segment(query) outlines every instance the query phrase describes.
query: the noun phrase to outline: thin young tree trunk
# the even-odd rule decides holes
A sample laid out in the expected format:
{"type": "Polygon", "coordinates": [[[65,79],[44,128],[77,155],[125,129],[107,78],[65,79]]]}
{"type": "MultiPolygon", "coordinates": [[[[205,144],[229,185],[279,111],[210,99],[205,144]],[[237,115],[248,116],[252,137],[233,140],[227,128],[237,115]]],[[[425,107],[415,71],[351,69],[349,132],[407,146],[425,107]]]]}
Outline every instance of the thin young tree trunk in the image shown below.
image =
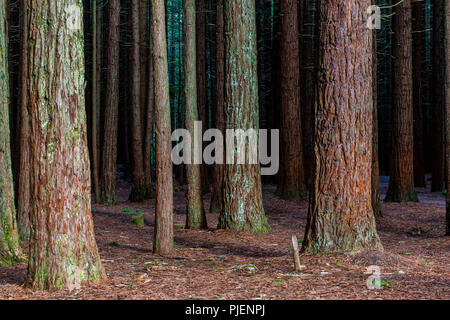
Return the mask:
{"type": "Polygon", "coordinates": [[[101,43],[100,39],[101,35],[101,30],[99,27],[101,22],[98,21],[98,13],[100,9],[97,5],[97,0],[92,0],[92,16],[93,26],[92,24],[93,36],[92,42],[93,48],[92,57],[93,61],[92,72],[92,110],[91,114],[92,128],[92,143],[92,177],[93,181],[92,186],[94,190],[95,200],[98,204],[101,198],[101,194],[99,180],[99,167],[100,163],[99,156],[100,149],[98,132],[99,128],[100,102],[100,87],[101,83],[100,79],[101,65],[100,61],[101,43]]]}
{"type": "Polygon", "coordinates": [[[425,10],[423,1],[412,1],[413,18],[412,22],[413,34],[413,83],[414,134],[414,178],[415,186],[423,188],[426,187],[425,176],[425,160],[424,137],[424,101],[423,103],[424,92],[423,88],[424,84],[424,68],[425,46],[425,10]]]}
{"type": "MultiPolygon", "coordinates": [[[[224,30],[224,0],[219,0],[217,3],[217,17],[216,22],[217,38],[216,42],[217,46],[216,52],[217,56],[216,60],[217,66],[216,89],[216,112],[215,117],[216,129],[220,129],[223,135],[225,129],[224,108],[224,99],[225,61],[225,53],[224,30]]],[[[215,213],[220,213],[223,208],[223,182],[224,164],[215,164],[213,176],[213,186],[211,202],[210,212],[215,213]]]]}
{"type": "Polygon", "coordinates": [[[142,202],[145,198],[144,182],[143,155],[143,146],[142,142],[143,136],[141,113],[141,98],[140,96],[141,80],[140,44],[141,40],[140,33],[139,13],[140,5],[140,0],[131,0],[131,23],[132,35],[131,58],[131,114],[131,120],[132,124],[131,128],[132,142],[131,148],[132,152],[132,175],[133,187],[131,192],[130,199],[133,202],[142,202]]]}
{"type": "Polygon", "coordinates": [[[372,207],[371,188],[373,104],[372,73],[372,31],[367,28],[365,21],[365,11],[371,4],[371,0],[352,0],[344,2],[337,0],[319,0],[319,35],[318,80],[316,94],[317,107],[316,111],[315,154],[316,168],[303,247],[304,250],[314,253],[325,251],[350,251],[364,249],[382,249],[376,230],[372,207]]]}
{"type": "MultiPolygon", "coordinates": [[[[206,76],[206,7],[205,0],[196,0],[196,44],[197,66],[197,93],[199,118],[203,125],[203,133],[207,128],[208,124],[207,109],[206,76]]],[[[210,191],[207,166],[206,164],[202,164],[201,168],[202,180],[202,192],[206,194],[210,191]]]]}
{"type": "MultiPolygon", "coordinates": [[[[251,0],[234,0],[225,2],[225,47],[226,56],[225,63],[226,67],[225,78],[225,116],[227,128],[247,130],[253,128],[258,136],[259,123],[257,64],[256,23],[255,2],[251,0]]],[[[226,165],[224,171],[223,192],[224,206],[219,219],[219,228],[243,231],[268,232],[269,226],[263,209],[260,164],[250,164],[247,158],[245,164],[237,164],[236,159],[239,153],[236,149],[230,150],[226,152],[233,155],[234,163],[226,165]]],[[[246,154],[250,155],[250,143],[246,143],[246,154]]]]}
{"type": "Polygon", "coordinates": [[[445,48],[445,110],[446,138],[446,177],[447,185],[446,208],[446,235],[450,235],[450,0],[445,0],[444,6],[445,18],[444,44],[445,48]]]}
{"type": "Polygon", "coordinates": [[[314,41],[314,15],[315,5],[314,0],[306,0],[301,2],[303,3],[303,21],[301,21],[301,25],[303,25],[301,50],[302,54],[301,59],[302,66],[301,71],[301,83],[302,93],[301,97],[302,115],[302,126],[303,130],[302,135],[303,138],[305,178],[307,186],[311,185],[313,177],[313,145],[314,123],[314,108],[315,74],[314,41]]]}
{"type": "Polygon", "coordinates": [[[307,192],[304,175],[303,156],[303,149],[300,101],[300,70],[298,20],[298,8],[296,0],[280,0],[281,24],[281,117],[282,155],[281,178],[279,183],[277,192],[282,198],[286,199],[305,198],[307,192]]]}
{"type": "Polygon", "coordinates": [[[30,142],[31,230],[30,255],[26,285],[35,289],[77,289],[83,282],[103,280],[106,276],[100,260],[94,235],[91,205],[89,156],[87,142],[85,103],[84,50],[82,23],[82,2],[67,0],[37,0],[29,3],[29,75],[34,75],[28,79],[28,106],[30,113],[30,142]],[[54,21],[60,28],[48,28],[45,33],[40,32],[42,21],[54,21]]]}
{"type": "Polygon", "coordinates": [[[145,133],[144,136],[145,137],[144,144],[144,166],[145,192],[146,198],[153,198],[154,196],[152,178],[151,148],[152,144],[153,134],[154,112],[154,86],[153,73],[152,44],[151,37],[152,29],[150,23],[149,30],[149,38],[150,38],[148,51],[147,52],[149,57],[147,65],[148,71],[146,103],[145,133]]]}
{"type": "Polygon", "coordinates": [[[432,145],[433,143],[432,151],[432,183],[431,192],[441,192],[444,188],[444,155],[444,142],[443,127],[444,123],[443,118],[443,93],[442,88],[443,81],[441,73],[442,69],[441,48],[441,21],[442,23],[440,0],[435,0],[433,3],[433,46],[432,53],[433,69],[432,124],[432,145]]]}
{"type": "Polygon", "coordinates": [[[27,30],[28,26],[27,13],[27,0],[21,0],[22,22],[22,33],[20,57],[20,69],[21,84],[20,91],[20,115],[21,119],[20,124],[20,165],[18,181],[17,208],[17,221],[20,239],[23,241],[28,241],[30,237],[29,215],[30,215],[30,185],[29,177],[30,173],[29,168],[29,150],[28,146],[29,140],[29,116],[27,106],[27,71],[28,67],[27,52],[27,46],[28,42],[27,37],[27,30]]]}
{"type": "Polygon", "coordinates": [[[23,259],[22,251],[19,242],[19,236],[17,228],[14,198],[13,180],[11,155],[9,114],[10,96],[7,48],[7,30],[6,7],[6,1],[2,0],[0,3],[0,265],[4,264],[8,266],[14,263],[19,262],[23,259]]]}
{"type": "Polygon", "coordinates": [[[119,86],[119,33],[120,11],[120,0],[109,0],[108,16],[107,67],[106,99],[104,132],[103,155],[102,159],[103,163],[101,186],[101,193],[102,203],[109,205],[113,205],[117,203],[116,185],[116,178],[117,142],[118,122],[119,102],[118,98],[119,86]]]}
{"type": "Polygon", "coordinates": [[[389,187],[385,201],[398,202],[418,201],[414,186],[414,173],[413,166],[414,148],[413,125],[413,94],[412,61],[412,19],[411,0],[406,0],[395,6],[395,14],[393,18],[393,31],[394,29],[393,42],[394,67],[393,74],[394,79],[393,98],[393,141],[391,159],[391,165],[389,187]]]}
{"type": "MultiPolygon", "coordinates": [[[[194,128],[195,122],[198,121],[197,96],[196,63],[196,25],[195,0],[185,0],[184,3],[184,70],[185,74],[184,93],[186,101],[185,105],[186,127],[192,137],[195,137],[194,128]]],[[[203,204],[201,178],[201,167],[197,164],[186,164],[186,174],[188,186],[187,197],[187,210],[186,229],[203,229],[207,228],[207,222],[203,204]]],[[[191,162],[195,157],[195,152],[202,152],[194,148],[194,142],[191,145],[191,162]]]]}
{"type": "Polygon", "coordinates": [[[170,254],[173,249],[173,185],[172,172],[171,149],[171,130],[169,88],[168,69],[166,34],[165,11],[164,0],[154,0],[152,3],[152,38],[153,54],[154,76],[155,100],[156,142],[156,202],[155,225],[153,248],[156,254],[170,254]]]}
{"type": "MultiPolygon", "coordinates": [[[[380,176],[379,159],[379,142],[378,109],[378,82],[377,71],[378,67],[377,48],[377,43],[376,28],[373,33],[373,48],[372,53],[373,57],[372,74],[373,78],[372,82],[373,92],[373,123],[372,146],[372,174],[371,178],[372,184],[372,206],[375,217],[382,217],[381,206],[380,176]]],[[[376,4],[376,0],[372,0],[372,5],[376,4]]]]}

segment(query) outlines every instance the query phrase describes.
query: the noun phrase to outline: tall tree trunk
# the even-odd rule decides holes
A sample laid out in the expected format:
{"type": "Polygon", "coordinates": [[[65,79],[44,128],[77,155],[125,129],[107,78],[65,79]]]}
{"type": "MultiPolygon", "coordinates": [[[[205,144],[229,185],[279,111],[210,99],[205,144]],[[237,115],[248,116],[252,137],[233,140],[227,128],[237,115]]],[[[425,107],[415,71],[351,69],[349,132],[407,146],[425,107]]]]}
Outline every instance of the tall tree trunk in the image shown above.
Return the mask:
{"type": "MultiPolygon", "coordinates": [[[[196,0],[196,44],[197,66],[197,94],[199,118],[203,125],[203,133],[207,128],[208,124],[207,109],[206,74],[206,7],[205,0],[196,0]]],[[[206,163],[201,165],[202,185],[202,189],[203,193],[208,193],[210,190],[207,167],[206,163]]]]}
{"type": "Polygon", "coordinates": [[[301,50],[302,54],[301,59],[301,85],[302,93],[301,97],[302,115],[302,128],[303,146],[305,178],[307,186],[311,185],[313,178],[313,174],[314,170],[313,165],[313,145],[314,123],[314,108],[315,74],[314,42],[315,8],[316,7],[315,0],[307,0],[302,1],[303,5],[302,11],[303,21],[301,21],[301,25],[303,25],[302,34],[301,50]]]}
{"type": "Polygon", "coordinates": [[[300,84],[299,38],[298,27],[298,8],[296,0],[280,0],[281,26],[281,98],[281,131],[282,141],[281,162],[284,164],[281,166],[280,179],[277,192],[282,198],[286,199],[305,198],[307,190],[304,177],[303,156],[303,149],[301,125],[300,92],[299,88],[300,84]]]}
{"type": "Polygon", "coordinates": [[[423,99],[424,95],[423,85],[424,87],[424,70],[425,44],[425,9],[423,1],[412,1],[413,18],[412,22],[413,38],[413,87],[414,141],[414,178],[415,186],[423,188],[426,187],[425,176],[425,160],[424,137],[424,112],[425,108],[423,99]]]}
{"type": "Polygon", "coordinates": [[[153,54],[154,76],[155,100],[156,142],[156,202],[155,225],[153,248],[156,254],[170,254],[173,249],[173,185],[172,172],[171,149],[171,132],[170,111],[169,88],[166,35],[165,12],[164,0],[154,0],[152,3],[152,38],[153,54]]]}
{"type": "Polygon", "coordinates": [[[144,147],[144,164],[145,192],[146,198],[153,198],[154,196],[152,178],[152,172],[151,151],[153,135],[154,111],[154,86],[153,73],[152,44],[151,37],[152,29],[149,25],[149,36],[150,38],[148,50],[146,51],[149,57],[148,62],[146,66],[148,70],[146,86],[147,90],[146,101],[145,120],[144,147]]]}
{"type": "Polygon", "coordinates": [[[91,205],[89,156],[88,152],[84,90],[85,86],[84,54],[82,22],[82,2],[67,0],[55,1],[49,0],[30,1],[28,37],[29,41],[29,75],[34,75],[28,79],[28,106],[31,120],[30,127],[30,142],[31,228],[30,256],[26,284],[35,289],[73,289],[88,281],[98,281],[106,277],[99,257],[94,235],[91,205]],[[46,21],[52,21],[61,28],[47,28],[45,33],[39,32],[46,21]]]}
{"type": "MultiPolygon", "coordinates": [[[[224,24],[224,0],[219,0],[217,3],[217,17],[216,21],[217,39],[216,41],[217,45],[216,54],[217,56],[216,61],[217,65],[216,88],[216,111],[215,116],[216,128],[220,130],[224,135],[225,127],[224,111],[225,101],[224,93],[225,69],[225,59],[224,24]]],[[[215,164],[213,176],[213,186],[211,202],[210,212],[215,213],[220,213],[223,208],[223,184],[224,164],[215,164]]]]}
{"type": "Polygon", "coordinates": [[[393,141],[391,159],[390,181],[386,199],[385,201],[398,202],[418,201],[414,186],[414,173],[413,166],[414,148],[413,125],[413,89],[412,66],[412,19],[411,0],[406,0],[395,6],[395,14],[393,18],[393,50],[394,62],[393,75],[394,79],[393,98],[393,141]]]}
{"type": "Polygon", "coordinates": [[[446,127],[446,177],[447,185],[446,208],[446,235],[450,235],[450,0],[445,0],[444,6],[445,18],[445,31],[444,35],[445,57],[445,111],[446,121],[445,119],[446,127]]]}
{"type": "Polygon", "coordinates": [[[315,152],[316,168],[311,197],[303,249],[313,253],[325,251],[351,251],[365,248],[374,249],[382,248],[376,229],[371,199],[372,133],[373,100],[372,81],[372,31],[367,28],[365,21],[365,13],[372,0],[351,0],[344,3],[339,0],[319,0],[319,20],[320,25],[319,42],[318,80],[316,94],[317,107],[316,111],[315,152]]]}
{"type": "MultiPolygon", "coordinates": [[[[194,127],[196,121],[198,121],[197,97],[196,62],[196,25],[195,0],[185,0],[184,5],[184,68],[185,76],[184,89],[185,101],[186,128],[189,132],[192,138],[195,136],[194,127]]],[[[203,204],[201,178],[201,168],[199,164],[186,164],[186,174],[188,186],[187,197],[187,210],[186,229],[203,229],[207,228],[207,222],[203,204]]],[[[191,161],[194,163],[195,152],[201,152],[201,150],[196,150],[193,142],[191,145],[191,161]]]]}
{"type": "Polygon", "coordinates": [[[92,71],[92,108],[91,116],[92,126],[92,143],[92,187],[94,190],[95,200],[98,204],[101,200],[101,193],[99,181],[99,171],[100,161],[99,154],[100,150],[99,131],[100,102],[101,72],[101,22],[98,18],[101,10],[97,5],[97,0],[92,0],[92,22],[93,20],[92,29],[93,34],[92,43],[93,48],[92,55],[93,62],[92,71]]]}
{"type": "Polygon", "coordinates": [[[10,102],[8,62],[7,51],[7,30],[6,7],[6,1],[2,0],[0,3],[0,264],[4,264],[8,266],[16,262],[21,261],[23,257],[19,241],[19,236],[16,222],[14,198],[13,179],[11,158],[9,108],[10,102]]]}
{"type": "MultiPolygon", "coordinates": [[[[378,81],[377,72],[378,68],[377,45],[377,33],[376,29],[372,32],[373,38],[373,44],[372,57],[373,61],[372,68],[372,72],[373,80],[372,78],[373,98],[374,103],[373,106],[373,122],[372,145],[372,175],[371,179],[372,183],[372,206],[375,217],[382,217],[381,206],[380,176],[379,159],[379,141],[378,108],[378,81]]],[[[376,4],[376,0],[372,0],[372,5],[376,4]]]]}
{"type": "Polygon", "coordinates": [[[17,221],[20,239],[23,241],[28,241],[30,237],[29,214],[30,216],[30,188],[29,151],[28,145],[29,139],[29,116],[27,106],[27,71],[28,67],[27,52],[27,47],[28,43],[27,36],[28,23],[27,16],[27,0],[21,0],[22,27],[20,59],[20,113],[20,137],[20,165],[18,181],[17,206],[17,221]]]}
{"type": "Polygon", "coordinates": [[[131,115],[132,127],[131,125],[132,143],[131,149],[132,151],[132,176],[133,186],[130,197],[130,200],[134,202],[140,202],[145,199],[143,157],[143,135],[141,113],[141,99],[140,95],[141,81],[140,43],[141,43],[139,18],[140,14],[140,0],[131,0],[131,23],[132,35],[131,58],[131,106],[132,110],[131,115]]]}
{"type": "MultiPolygon", "coordinates": [[[[225,116],[227,128],[246,130],[250,129],[259,130],[258,86],[257,73],[256,17],[255,8],[255,2],[251,0],[233,0],[225,2],[225,49],[226,55],[225,63],[226,67],[225,78],[225,116]]],[[[219,219],[219,228],[242,231],[247,230],[258,232],[265,232],[270,229],[263,209],[262,198],[260,168],[259,164],[252,164],[247,160],[245,164],[237,164],[236,159],[239,153],[235,148],[231,150],[226,151],[234,156],[234,164],[226,164],[224,171],[223,192],[224,206],[219,219]]],[[[250,143],[245,143],[247,149],[244,154],[250,155],[250,143]]]]}
{"type": "Polygon", "coordinates": [[[119,33],[120,11],[120,0],[109,0],[108,14],[107,67],[106,99],[104,132],[103,155],[102,159],[103,163],[101,186],[102,192],[101,194],[102,202],[107,205],[113,205],[117,203],[116,185],[117,157],[117,139],[118,125],[119,99],[118,95],[119,89],[118,85],[119,77],[119,33]]]}
{"type": "Polygon", "coordinates": [[[432,52],[433,70],[433,83],[432,116],[432,141],[433,145],[432,160],[432,183],[431,192],[441,192],[444,188],[444,142],[443,127],[444,123],[443,118],[443,93],[442,88],[443,81],[442,77],[441,40],[441,2],[440,0],[435,0],[433,3],[433,46],[432,52]]]}

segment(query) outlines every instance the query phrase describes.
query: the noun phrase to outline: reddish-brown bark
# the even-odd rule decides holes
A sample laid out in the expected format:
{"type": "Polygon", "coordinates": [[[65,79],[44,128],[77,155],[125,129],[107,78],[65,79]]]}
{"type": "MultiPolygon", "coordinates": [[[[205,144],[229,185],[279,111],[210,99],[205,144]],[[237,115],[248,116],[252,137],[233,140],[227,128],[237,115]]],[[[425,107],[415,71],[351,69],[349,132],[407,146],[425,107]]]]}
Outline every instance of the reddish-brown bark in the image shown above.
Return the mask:
{"type": "Polygon", "coordinates": [[[393,74],[394,81],[393,96],[393,139],[391,159],[390,180],[389,187],[385,201],[399,202],[418,201],[414,186],[414,180],[413,159],[414,155],[413,116],[413,80],[412,76],[413,72],[412,65],[412,15],[411,0],[406,0],[395,6],[395,14],[393,17],[393,53],[394,59],[393,63],[394,67],[393,74]]]}
{"type": "Polygon", "coordinates": [[[60,0],[62,1],[40,0],[29,2],[29,25],[28,30],[29,48],[28,78],[28,108],[30,115],[30,166],[31,206],[30,223],[31,229],[30,254],[26,284],[35,289],[75,289],[84,282],[101,280],[106,276],[100,260],[94,235],[91,207],[91,180],[88,155],[84,88],[85,83],[83,33],[81,26],[82,8],[81,1],[60,0]],[[61,28],[47,28],[45,33],[40,32],[43,21],[55,21],[61,28]]]}
{"type": "Polygon", "coordinates": [[[155,227],[153,247],[154,252],[158,254],[170,254],[174,248],[173,237],[173,186],[172,171],[171,148],[171,133],[170,110],[169,87],[167,49],[166,35],[165,12],[164,0],[156,0],[152,2],[152,38],[153,56],[155,100],[156,144],[156,200],[155,227]]]}
{"type": "Polygon", "coordinates": [[[352,0],[344,3],[339,0],[320,0],[318,21],[320,31],[319,35],[318,80],[316,94],[317,105],[316,109],[315,142],[315,176],[311,192],[310,203],[303,250],[315,253],[326,251],[351,251],[365,248],[374,249],[382,249],[376,230],[371,197],[373,96],[372,57],[372,31],[367,28],[364,17],[366,10],[371,4],[370,0],[352,0]]]}

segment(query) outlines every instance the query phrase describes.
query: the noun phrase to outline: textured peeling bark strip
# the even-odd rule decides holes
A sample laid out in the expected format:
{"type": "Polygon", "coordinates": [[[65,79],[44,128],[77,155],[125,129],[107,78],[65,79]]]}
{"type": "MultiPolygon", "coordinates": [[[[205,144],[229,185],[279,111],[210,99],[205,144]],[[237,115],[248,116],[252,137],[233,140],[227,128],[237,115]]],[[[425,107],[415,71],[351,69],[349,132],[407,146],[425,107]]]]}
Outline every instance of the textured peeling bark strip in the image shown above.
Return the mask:
{"type": "Polygon", "coordinates": [[[365,248],[382,249],[376,230],[371,197],[372,133],[373,94],[372,87],[372,31],[367,28],[364,17],[366,9],[370,6],[371,0],[351,0],[344,3],[339,0],[321,0],[319,12],[320,32],[319,36],[318,81],[316,95],[317,106],[316,111],[315,154],[316,170],[310,200],[310,205],[303,249],[315,253],[326,251],[350,251],[365,248]]]}
{"type": "Polygon", "coordinates": [[[13,182],[11,163],[10,136],[9,113],[9,84],[7,48],[7,35],[6,6],[5,8],[6,1],[0,0],[0,264],[10,265],[21,260],[22,256],[18,235],[15,213],[13,182]]]}
{"type": "Polygon", "coordinates": [[[40,0],[29,2],[29,26],[28,30],[29,46],[29,56],[28,107],[30,114],[30,145],[31,225],[30,254],[26,284],[34,289],[75,289],[83,282],[97,281],[106,277],[100,260],[94,235],[91,207],[91,198],[89,158],[88,154],[85,106],[85,79],[82,19],[82,0],[40,0]]]}
{"type": "Polygon", "coordinates": [[[152,37],[153,53],[155,100],[156,142],[156,202],[155,227],[153,248],[155,253],[160,254],[170,254],[173,249],[173,185],[172,172],[171,149],[171,133],[169,87],[167,49],[164,0],[156,0],[152,2],[152,37]]]}
{"type": "MultiPolygon", "coordinates": [[[[246,130],[250,128],[259,130],[258,84],[257,77],[256,15],[255,10],[255,2],[251,0],[236,0],[232,1],[225,1],[225,63],[226,67],[225,78],[225,110],[226,128],[246,130]]],[[[269,228],[262,203],[260,165],[243,165],[233,164],[225,166],[224,173],[223,190],[224,206],[219,219],[219,228],[244,231],[267,232],[269,228]]],[[[237,151],[233,150],[236,156],[237,151]]]]}

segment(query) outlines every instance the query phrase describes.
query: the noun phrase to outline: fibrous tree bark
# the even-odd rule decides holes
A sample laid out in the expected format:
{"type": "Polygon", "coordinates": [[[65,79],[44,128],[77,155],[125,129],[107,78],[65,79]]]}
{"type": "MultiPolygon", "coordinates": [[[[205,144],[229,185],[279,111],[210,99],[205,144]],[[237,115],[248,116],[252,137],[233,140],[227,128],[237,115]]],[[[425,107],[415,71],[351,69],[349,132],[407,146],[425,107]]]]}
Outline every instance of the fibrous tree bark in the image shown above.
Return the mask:
{"type": "Polygon", "coordinates": [[[305,179],[307,186],[311,185],[314,170],[313,165],[313,145],[314,123],[314,102],[315,80],[314,32],[315,19],[315,9],[316,5],[315,0],[306,0],[301,2],[303,6],[302,11],[303,20],[299,22],[302,26],[301,37],[301,72],[300,76],[301,80],[301,109],[303,146],[305,179]]]}
{"type": "Polygon", "coordinates": [[[153,55],[154,77],[155,101],[156,143],[156,202],[155,225],[153,248],[155,253],[160,254],[170,254],[173,249],[173,185],[172,172],[171,149],[171,129],[170,110],[169,85],[166,34],[165,11],[164,0],[156,0],[152,2],[152,39],[153,55]]]}
{"type": "Polygon", "coordinates": [[[307,190],[305,182],[303,160],[303,149],[300,101],[300,71],[299,48],[298,17],[298,6],[296,0],[280,0],[281,27],[281,71],[281,132],[282,142],[280,179],[277,192],[282,198],[286,199],[305,198],[307,190]]]}
{"type": "Polygon", "coordinates": [[[414,181],[416,187],[426,187],[425,176],[425,160],[424,137],[424,84],[424,58],[426,53],[425,50],[425,10],[424,1],[412,1],[413,18],[412,22],[413,38],[413,87],[414,141],[414,181]]]}
{"type": "MultiPolygon", "coordinates": [[[[225,129],[224,100],[225,60],[224,24],[224,0],[219,0],[217,3],[217,11],[216,28],[217,36],[216,41],[217,45],[216,52],[217,57],[216,60],[217,65],[216,70],[217,70],[216,81],[216,112],[215,117],[216,129],[220,129],[223,135],[225,129]]],[[[224,164],[215,164],[213,176],[213,186],[211,200],[210,212],[215,213],[220,213],[223,208],[223,180],[224,164]]]]}
{"type": "MultiPolygon", "coordinates": [[[[254,0],[234,0],[225,2],[224,12],[225,22],[225,63],[226,67],[225,78],[225,116],[227,129],[241,129],[245,131],[249,129],[255,129],[257,134],[259,127],[258,89],[257,70],[256,19],[255,4],[254,0]]],[[[234,163],[226,165],[224,169],[223,194],[224,206],[219,218],[219,228],[243,231],[267,232],[269,227],[264,211],[262,199],[260,164],[251,164],[249,160],[242,164],[236,163],[236,159],[239,154],[238,148],[231,149],[226,152],[233,156],[234,163]]],[[[250,154],[250,143],[246,143],[246,148],[245,152],[247,161],[250,154]]]]}
{"type": "Polygon", "coordinates": [[[82,2],[70,0],[39,0],[29,2],[28,51],[29,55],[28,72],[28,106],[30,117],[30,168],[31,206],[30,222],[31,226],[30,254],[26,284],[35,289],[73,289],[88,281],[98,281],[106,277],[100,260],[94,236],[93,223],[91,211],[91,181],[87,140],[85,101],[84,37],[82,27],[82,2]]]}
{"type": "Polygon", "coordinates": [[[444,134],[443,107],[443,88],[442,69],[441,46],[441,21],[441,0],[435,0],[433,3],[433,39],[432,52],[433,74],[432,115],[432,181],[431,192],[441,192],[444,188],[444,155],[444,134]]]}
{"type": "Polygon", "coordinates": [[[132,121],[131,129],[132,141],[131,145],[132,155],[132,178],[133,186],[130,196],[130,200],[134,202],[139,202],[145,199],[143,156],[143,132],[142,125],[143,125],[141,116],[142,112],[141,99],[141,54],[140,52],[141,48],[140,25],[139,19],[140,17],[140,0],[131,0],[131,25],[132,33],[131,58],[131,123],[132,121]]]}
{"type": "Polygon", "coordinates": [[[10,101],[8,64],[7,49],[7,30],[6,7],[6,1],[0,1],[0,264],[10,265],[23,259],[21,248],[19,242],[19,236],[16,221],[16,214],[14,200],[13,177],[11,163],[10,135],[9,106],[10,101]]]}
{"type": "Polygon", "coordinates": [[[413,124],[413,100],[412,57],[412,15],[411,0],[406,0],[395,6],[395,14],[393,18],[393,54],[394,58],[393,65],[393,76],[394,80],[393,97],[393,138],[389,187],[385,201],[398,202],[418,201],[414,188],[413,151],[414,147],[413,124]]]}
{"type": "MultiPolygon", "coordinates": [[[[185,79],[184,83],[185,107],[185,122],[186,128],[192,137],[196,136],[194,130],[196,120],[198,122],[197,95],[196,64],[196,49],[195,0],[184,0],[184,65],[185,79]]],[[[195,152],[201,152],[201,150],[196,150],[194,142],[191,145],[191,164],[186,164],[186,175],[188,187],[187,194],[187,210],[186,229],[203,229],[207,228],[207,224],[205,212],[203,204],[201,178],[201,168],[199,164],[194,164],[195,152]]]]}
{"type": "Polygon", "coordinates": [[[29,168],[29,150],[28,146],[29,136],[29,116],[27,106],[27,70],[28,66],[27,55],[27,46],[28,42],[27,37],[27,32],[28,24],[27,15],[28,1],[24,0],[21,0],[22,26],[20,60],[20,82],[20,118],[21,118],[19,131],[20,129],[20,156],[18,184],[17,203],[17,221],[20,239],[23,241],[28,241],[30,236],[29,216],[30,214],[30,194],[29,177],[30,173],[29,168]]]}
{"type": "Polygon", "coordinates": [[[371,190],[373,98],[372,83],[372,31],[367,28],[365,21],[365,12],[372,2],[368,0],[352,0],[344,2],[337,0],[320,0],[319,5],[319,14],[318,21],[320,29],[318,47],[318,80],[316,94],[316,118],[314,143],[315,175],[311,192],[310,203],[303,250],[315,253],[326,251],[350,251],[364,249],[382,249],[376,230],[375,219],[372,209],[371,190]]]}
{"type": "Polygon", "coordinates": [[[108,27],[107,50],[107,68],[106,91],[106,100],[104,120],[104,135],[102,163],[101,194],[102,203],[109,205],[113,205],[117,203],[116,185],[116,174],[117,168],[116,164],[117,156],[117,141],[118,123],[119,101],[118,95],[119,91],[119,33],[120,11],[120,0],[110,0],[108,4],[108,27]]]}

